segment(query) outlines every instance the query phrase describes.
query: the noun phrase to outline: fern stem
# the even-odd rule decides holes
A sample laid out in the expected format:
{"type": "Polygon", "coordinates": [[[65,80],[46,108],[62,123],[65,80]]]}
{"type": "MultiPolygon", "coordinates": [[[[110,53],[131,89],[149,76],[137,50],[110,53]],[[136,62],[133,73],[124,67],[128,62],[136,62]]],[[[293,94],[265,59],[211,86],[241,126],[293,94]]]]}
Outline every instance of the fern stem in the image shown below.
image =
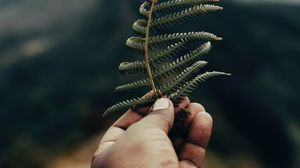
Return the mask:
{"type": "Polygon", "coordinates": [[[150,67],[149,60],[149,36],[151,24],[153,11],[154,8],[156,3],[157,3],[157,0],[153,0],[151,6],[149,13],[147,24],[145,36],[145,63],[147,72],[149,79],[149,83],[151,87],[151,88],[154,92],[154,96],[157,97],[157,90],[154,81],[153,75],[150,67]]]}

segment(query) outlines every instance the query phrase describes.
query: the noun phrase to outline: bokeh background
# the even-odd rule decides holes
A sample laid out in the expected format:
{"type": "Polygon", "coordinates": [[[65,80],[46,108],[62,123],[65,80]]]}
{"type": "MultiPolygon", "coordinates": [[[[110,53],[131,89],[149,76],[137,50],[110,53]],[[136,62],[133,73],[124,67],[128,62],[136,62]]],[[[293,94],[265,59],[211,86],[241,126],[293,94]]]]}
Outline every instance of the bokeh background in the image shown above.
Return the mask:
{"type": "MultiPolygon", "coordinates": [[[[131,28],[132,22],[139,18],[138,9],[143,0],[0,0],[0,167],[13,168],[88,168],[92,155],[103,132],[115,118],[102,118],[101,114],[109,106],[116,102],[118,96],[113,93],[114,87],[126,81],[126,77],[120,76],[117,69],[119,62],[138,58],[137,54],[127,49],[124,43],[127,37],[133,35],[131,28]]],[[[204,105],[214,118],[214,131],[209,147],[206,163],[206,168],[300,168],[300,58],[300,1],[276,0],[247,0],[225,1],[218,3],[224,7],[224,11],[205,15],[188,22],[190,30],[204,30],[223,36],[224,40],[214,44],[213,50],[206,58],[212,68],[232,73],[231,78],[217,78],[204,83],[193,93],[191,99],[204,105]]]]}

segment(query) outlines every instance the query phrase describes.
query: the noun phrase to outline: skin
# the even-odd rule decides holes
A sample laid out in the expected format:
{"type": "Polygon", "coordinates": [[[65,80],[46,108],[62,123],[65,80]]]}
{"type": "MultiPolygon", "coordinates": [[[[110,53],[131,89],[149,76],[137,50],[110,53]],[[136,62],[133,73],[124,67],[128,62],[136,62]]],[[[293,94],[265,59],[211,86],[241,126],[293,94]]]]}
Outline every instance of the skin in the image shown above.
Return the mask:
{"type": "Polygon", "coordinates": [[[168,99],[164,98],[157,100],[153,107],[133,110],[129,110],[112,125],[107,131],[101,141],[93,159],[91,167],[94,168],[202,168],[204,160],[206,148],[209,141],[212,129],[212,118],[199,103],[190,103],[190,100],[186,97],[179,105],[179,107],[174,109],[172,102],[168,99]],[[186,135],[175,139],[170,139],[168,133],[173,125],[174,119],[174,115],[183,107],[188,109],[191,113],[185,121],[184,124],[184,128],[187,133],[186,135]]]}

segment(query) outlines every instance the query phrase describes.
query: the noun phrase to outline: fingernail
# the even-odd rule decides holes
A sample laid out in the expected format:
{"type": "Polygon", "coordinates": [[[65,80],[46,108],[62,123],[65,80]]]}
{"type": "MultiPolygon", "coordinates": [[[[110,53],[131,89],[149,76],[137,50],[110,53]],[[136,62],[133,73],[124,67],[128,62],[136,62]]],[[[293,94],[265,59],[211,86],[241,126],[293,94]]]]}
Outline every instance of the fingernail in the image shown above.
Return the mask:
{"type": "Polygon", "coordinates": [[[153,111],[158,110],[166,109],[169,108],[170,104],[169,100],[165,98],[161,98],[159,99],[155,102],[155,103],[153,107],[153,111]]]}

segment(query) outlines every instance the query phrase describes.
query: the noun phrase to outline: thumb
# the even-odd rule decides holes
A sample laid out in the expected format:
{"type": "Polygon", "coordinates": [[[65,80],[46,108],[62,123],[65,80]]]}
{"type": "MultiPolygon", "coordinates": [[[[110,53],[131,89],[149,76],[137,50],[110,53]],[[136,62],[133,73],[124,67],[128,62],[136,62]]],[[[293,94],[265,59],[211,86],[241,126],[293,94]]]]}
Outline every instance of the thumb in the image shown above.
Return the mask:
{"type": "Polygon", "coordinates": [[[174,108],[173,104],[169,99],[165,98],[160,98],[154,103],[152,112],[151,112],[145,117],[139,121],[141,125],[142,124],[149,125],[155,127],[156,127],[162,130],[167,134],[172,127],[174,120],[174,108]]]}

